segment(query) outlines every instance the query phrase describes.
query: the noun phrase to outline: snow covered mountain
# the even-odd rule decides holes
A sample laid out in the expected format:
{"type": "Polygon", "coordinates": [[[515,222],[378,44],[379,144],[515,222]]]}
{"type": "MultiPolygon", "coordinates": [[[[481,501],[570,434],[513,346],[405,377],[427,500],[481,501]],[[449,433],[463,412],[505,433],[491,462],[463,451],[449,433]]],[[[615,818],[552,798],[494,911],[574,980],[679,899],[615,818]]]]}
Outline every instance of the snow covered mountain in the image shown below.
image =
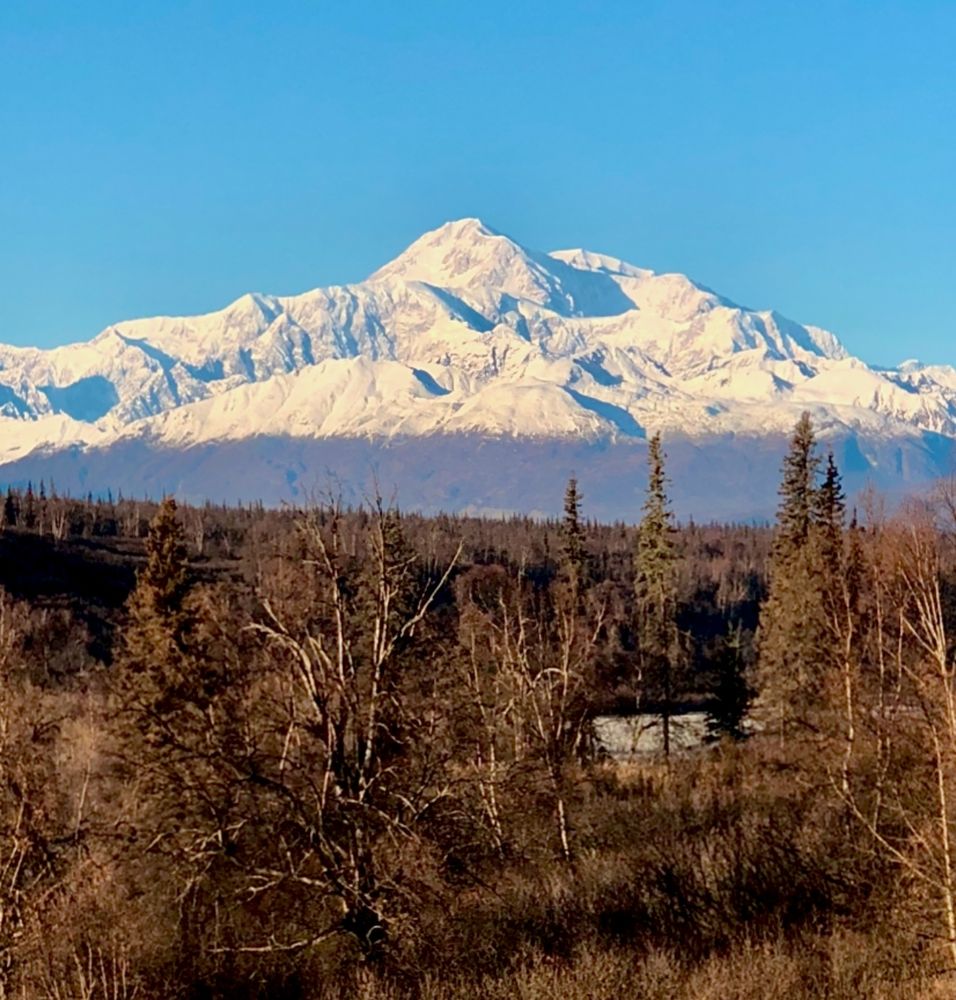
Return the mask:
{"type": "MultiPolygon", "coordinates": [[[[427,233],[364,282],[285,297],[247,294],[222,311],[199,317],[146,319],[117,323],[85,343],[45,350],[0,346],[0,481],[54,476],[70,489],[178,490],[196,496],[283,499],[329,472],[355,483],[390,455],[404,454],[394,477],[406,506],[495,509],[550,509],[547,497],[523,493],[519,480],[509,494],[489,499],[479,473],[489,455],[514,454],[515,474],[527,474],[529,447],[558,481],[573,465],[590,467],[599,461],[630,468],[649,431],[663,430],[672,449],[721,459],[723,473],[757,450],[778,448],[801,411],[808,408],[853,475],[893,490],[945,472],[956,448],[956,369],[908,362],[893,370],[876,369],[849,355],[833,333],[767,312],[740,307],[681,274],[660,274],[587,250],[532,252],[476,219],[463,219],[427,233]],[[216,456],[233,455],[228,495],[216,456]],[[425,500],[417,487],[426,480],[445,484],[425,500]]],[[[766,474],[739,481],[736,500],[713,514],[751,516],[772,509],[772,493],[761,500],[778,469],[769,456],[766,474]]],[[[633,513],[639,475],[617,501],[610,485],[593,498],[604,515],[633,513]]],[[[707,467],[705,456],[695,486],[707,500],[707,467]]],[[[691,502],[683,512],[707,513],[691,502]]]]}

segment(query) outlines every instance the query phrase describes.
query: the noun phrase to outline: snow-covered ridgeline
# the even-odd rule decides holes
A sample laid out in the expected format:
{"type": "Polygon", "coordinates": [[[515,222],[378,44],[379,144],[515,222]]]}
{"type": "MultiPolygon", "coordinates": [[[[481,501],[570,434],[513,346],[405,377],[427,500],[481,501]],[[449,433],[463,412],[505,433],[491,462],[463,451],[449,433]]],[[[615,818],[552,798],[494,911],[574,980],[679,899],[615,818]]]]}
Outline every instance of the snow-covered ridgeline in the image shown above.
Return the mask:
{"type": "Polygon", "coordinates": [[[849,356],[833,333],[787,320],[775,312],[743,309],[682,275],[654,273],[608,256],[581,250],[534,253],[474,219],[464,219],[427,233],[364,282],[285,297],[247,294],[223,310],[200,317],[144,319],[115,324],[88,342],[47,351],[0,346],[0,463],[19,459],[37,449],[103,447],[128,438],[144,438],[174,447],[267,434],[307,437],[467,434],[537,438],[640,438],[649,429],[676,429],[688,434],[763,434],[787,431],[799,411],[810,408],[824,432],[852,431],[885,438],[930,432],[956,438],[956,369],[907,363],[894,370],[877,370],[849,356]]]}

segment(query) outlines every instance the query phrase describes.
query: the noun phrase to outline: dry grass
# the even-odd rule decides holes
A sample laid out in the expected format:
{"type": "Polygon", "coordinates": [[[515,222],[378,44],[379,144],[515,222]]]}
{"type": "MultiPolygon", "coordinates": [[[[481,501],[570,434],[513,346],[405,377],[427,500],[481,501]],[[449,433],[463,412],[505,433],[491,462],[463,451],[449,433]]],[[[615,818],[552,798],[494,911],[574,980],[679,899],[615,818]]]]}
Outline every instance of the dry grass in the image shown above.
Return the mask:
{"type": "Polygon", "coordinates": [[[656,950],[641,957],[626,949],[576,952],[568,961],[532,955],[505,975],[475,979],[465,976],[450,979],[432,973],[412,991],[385,985],[373,975],[360,976],[353,993],[360,1000],[409,1000],[413,995],[423,1000],[539,1000],[546,997],[560,997],[564,1000],[618,1000],[627,996],[644,1000],[835,1000],[932,1000],[953,995],[954,980],[938,979],[935,983],[915,970],[886,961],[887,956],[874,953],[873,940],[840,931],[830,936],[789,943],[780,940],[757,945],[745,943],[725,955],[713,956],[698,964],[687,963],[675,952],[656,950]]]}

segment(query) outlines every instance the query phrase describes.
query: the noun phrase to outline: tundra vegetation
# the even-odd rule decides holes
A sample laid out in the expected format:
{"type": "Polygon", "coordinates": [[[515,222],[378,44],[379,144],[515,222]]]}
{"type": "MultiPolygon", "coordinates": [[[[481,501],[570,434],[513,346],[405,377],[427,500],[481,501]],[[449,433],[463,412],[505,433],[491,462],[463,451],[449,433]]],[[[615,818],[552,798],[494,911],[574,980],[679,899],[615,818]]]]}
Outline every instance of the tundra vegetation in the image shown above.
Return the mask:
{"type": "Polygon", "coordinates": [[[848,512],[835,459],[821,449],[808,416],[796,426],[783,472],[775,526],[676,524],[670,510],[664,443],[651,439],[646,499],[631,525],[588,522],[585,485],[570,480],[559,521],[407,516],[375,497],[362,509],[343,509],[333,496],[284,510],[58,496],[51,483],[6,492],[0,546],[0,1000],[130,1000],[134,998],[533,998],[934,997],[956,990],[956,484],[888,513],[875,494],[848,512]],[[639,712],[659,725],[660,752],[621,760],[596,739],[596,716],[639,712]],[[688,753],[672,738],[689,708],[708,713],[706,742],[688,753]]]}

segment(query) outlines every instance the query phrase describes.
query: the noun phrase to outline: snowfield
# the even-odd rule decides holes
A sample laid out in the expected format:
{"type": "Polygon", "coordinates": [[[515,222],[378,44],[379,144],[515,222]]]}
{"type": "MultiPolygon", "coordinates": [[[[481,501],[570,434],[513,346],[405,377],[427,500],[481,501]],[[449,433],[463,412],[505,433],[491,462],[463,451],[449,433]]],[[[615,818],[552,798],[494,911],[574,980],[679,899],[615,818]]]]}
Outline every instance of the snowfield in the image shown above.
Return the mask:
{"type": "MultiPolygon", "coordinates": [[[[809,408],[823,436],[850,453],[857,475],[908,482],[946,472],[956,434],[956,369],[907,361],[894,370],[876,369],[849,355],[833,333],[762,310],[744,309],[681,274],[661,274],[588,250],[533,252],[475,219],[462,219],[427,233],[364,282],[285,297],[247,294],[219,312],[197,317],[140,319],[115,324],[85,343],[44,350],[0,346],[0,479],[41,475],[44,465],[70,454],[68,481],[88,480],[82,469],[106,469],[105,453],[128,454],[134,444],[170,455],[229,442],[307,440],[429,441],[455,437],[589,443],[598,449],[637,445],[655,430],[690,440],[777,438],[787,433],[802,410],[809,408]]],[[[115,468],[113,487],[147,488],[132,469],[115,468]]],[[[175,473],[167,484],[149,483],[149,488],[177,488],[175,473]]],[[[189,489],[203,493],[201,479],[189,489]]]]}

